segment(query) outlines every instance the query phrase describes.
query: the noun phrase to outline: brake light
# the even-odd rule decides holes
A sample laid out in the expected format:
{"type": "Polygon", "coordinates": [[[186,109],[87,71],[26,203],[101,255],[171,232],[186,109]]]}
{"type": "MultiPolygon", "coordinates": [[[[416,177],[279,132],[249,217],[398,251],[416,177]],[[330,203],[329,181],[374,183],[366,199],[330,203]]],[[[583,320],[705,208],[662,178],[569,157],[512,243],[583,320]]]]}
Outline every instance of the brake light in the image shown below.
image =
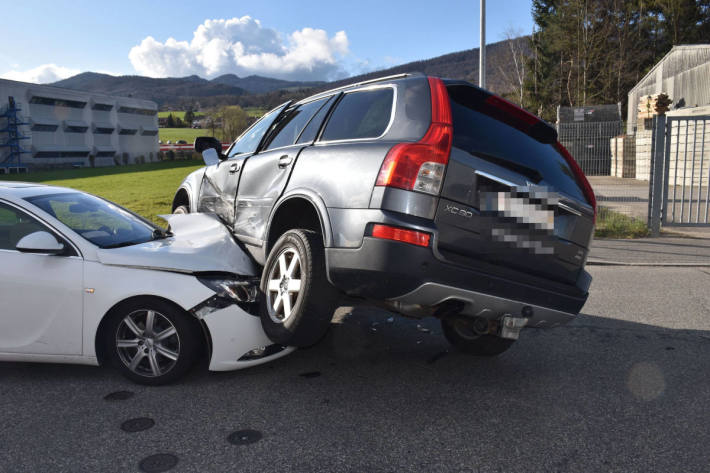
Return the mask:
{"type": "Polygon", "coordinates": [[[428,233],[411,230],[385,225],[375,224],[372,229],[372,236],[376,238],[385,239],[403,242],[425,247],[429,246],[430,238],[430,234],[428,233]]]}
{"type": "Polygon", "coordinates": [[[565,147],[561,143],[557,142],[555,146],[565,159],[572,170],[578,183],[582,188],[585,197],[594,210],[594,223],[596,222],[597,208],[596,198],[593,190],[589,182],[584,173],[576,161],[565,147]]]}
{"type": "Polygon", "coordinates": [[[443,181],[444,174],[451,150],[453,135],[452,115],[446,87],[441,79],[428,77],[431,93],[431,112],[432,122],[427,132],[420,141],[412,143],[401,143],[394,146],[388,153],[382,165],[375,185],[393,187],[438,195],[443,181]]]}

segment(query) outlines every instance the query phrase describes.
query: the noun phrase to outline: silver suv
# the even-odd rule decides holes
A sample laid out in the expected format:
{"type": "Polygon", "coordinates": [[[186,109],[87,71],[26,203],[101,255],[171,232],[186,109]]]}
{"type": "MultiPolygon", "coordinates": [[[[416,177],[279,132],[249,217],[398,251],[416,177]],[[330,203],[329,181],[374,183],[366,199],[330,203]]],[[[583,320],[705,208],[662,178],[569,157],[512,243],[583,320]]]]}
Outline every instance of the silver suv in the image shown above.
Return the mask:
{"type": "Polygon", "coordinates": [[[342,296],[378,304],[411,317],[440,317],[446,337],[463,351],[490,356],[508,349],[524,326],[547,327],[567,322],[577,315],[587,298],[591,277],[584,269],[596,214],[595,195],[578,165],[558,141],[553,127],[509,102],[466,82],[416,75],[399,75],[355,84],[323,92],[296,103],[288,102],[274,109],[246,130],[223,155],[220,143],[212,138],[197,138],[195,147],[209,165],[189,175],[178,189],[173,202],[173,212],[212,212],[218,215],[258,263],[264,266],[261,287],[264,295],[259,314],[266,332],[274,342],[302,346],[313,344],[322,337],[342,296]]]}

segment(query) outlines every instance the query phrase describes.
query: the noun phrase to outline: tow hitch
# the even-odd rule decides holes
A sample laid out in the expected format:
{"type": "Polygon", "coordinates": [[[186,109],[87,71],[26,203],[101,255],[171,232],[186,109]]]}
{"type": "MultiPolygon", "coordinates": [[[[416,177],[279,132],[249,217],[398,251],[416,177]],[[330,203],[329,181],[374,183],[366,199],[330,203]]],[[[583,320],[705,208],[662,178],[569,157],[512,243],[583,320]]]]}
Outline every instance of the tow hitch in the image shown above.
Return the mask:
{"type": "Polygon", "coordinates": [[[525,317],[515,317],[511,315],[505,315],[501,318],[500,331],[500,337],[508,339],[517,340],[519,337],[520,332],[523,327],[525,327],[529,319],[525,317]]]}

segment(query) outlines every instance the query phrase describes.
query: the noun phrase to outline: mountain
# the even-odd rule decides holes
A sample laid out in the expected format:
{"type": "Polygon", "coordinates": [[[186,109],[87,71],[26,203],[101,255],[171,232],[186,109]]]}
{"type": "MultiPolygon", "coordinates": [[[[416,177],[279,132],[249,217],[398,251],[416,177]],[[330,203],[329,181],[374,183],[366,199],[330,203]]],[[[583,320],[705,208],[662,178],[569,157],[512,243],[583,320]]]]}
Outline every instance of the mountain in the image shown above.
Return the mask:
{"type": "Polygon", "coordinates": [[[140,76],[119,76],[90,72],[85,72],[51,84],[55,86],[78,90],[146,99],[157,102],[159,106],[169,106],[192,101],[202,101],[213,102],[208,97],[237,97],[247,94],[261,94],[279,90],[289,90],[315,87],[323,84],[323,82],[301,82],[281,80],[253,75],[241,78],[233,74],[226,74],[211,80],[201,78],[195,75],[179,78],[152,78],[140,76]]]}
{"type": "Polygon", "coordinates": [[[176,98],[189,96],[195,98],[225,95],[239,96],[247,93],[243,88],[212,82],[195,75],[181,78],[152,78],[140,76],[116,76],[90,72],[86,72],[54,83],[52,85],[65,88],[152,100],[156,102],[161,106],[173,102],[176,98]]]}
{"type": "MultiPolygon", "coordinates": [[[[430,75],[453,79],[467,80],[478,85],[479,63],[479,48],[474,48],[428,59],[416,61],[328,83],[326,88],[334,88],[356,82],[364,81],[384,76],[405,73],[419,72],[430,75]]],[[[507,40],[486,45],[487,77],[487,89],[499,94],[509,93],[512,87],[504,72],[513,68],[511,54],[507,40]]],[[[528,37],[524,36],[512,40],[520,43],[529,54],[527,43],[528,37]]]]}
{"type": "MultiPolygon", "coordinates": [[[[53,83],[54,86],[93,92],[147,99],[157,102],[159,107],[179,109],[188,105],[196,108],[223,105],[257,106],[270,108],[290,99],[299,99],[318,91],[383,76],[411,72],[421,72],[430,75],[478,82],[479,49],[475,48],[444,55],[429,59],[417,61],[332,82],[303,82],[282,80],[254,75],[241,78],[233,74],[227,74],[208,80],[195,75],[179,78],[152,78],[140,76],[114,76],[91,72],[87,72],[53,83]]],[[[507,41],[486,45],[488,66],[487,89],[502,95],[511,92],[515,86],[509,79],[514,76],[510,50],[507,41]]],[[[512,40],[519,42],[527,52],[527,36],[512,40]]]]}
{"type": "Polygon", "coordinates": [[[325,82],[307,82],[289,81],[254,75],[241,78],[234,74],[224,74],[209,81],[213,83],[226,85],[241,88],[250,93],[254,94],[258,94],[270,92],[276,90],[296,88],[308,88],[322,85],[325,82]]]}

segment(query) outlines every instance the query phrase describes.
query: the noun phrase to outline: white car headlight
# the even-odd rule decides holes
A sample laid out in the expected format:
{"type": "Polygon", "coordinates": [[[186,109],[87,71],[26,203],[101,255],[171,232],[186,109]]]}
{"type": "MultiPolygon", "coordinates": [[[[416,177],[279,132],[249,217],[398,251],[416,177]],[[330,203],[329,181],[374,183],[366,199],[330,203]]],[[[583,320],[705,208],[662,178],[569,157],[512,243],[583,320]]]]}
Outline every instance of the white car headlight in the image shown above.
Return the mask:
{"type": "Polygon", "coordinates": [[[259,278],[249,278],[241,279],[219,276],[198,276],[197,280],[215,292],[215,295],[204,301],[191,309],[190,312],[196,317],[200,319],[217,310],[236,304],[249,313],[255,313],[258,305],[259,287],[259,278]]]}

